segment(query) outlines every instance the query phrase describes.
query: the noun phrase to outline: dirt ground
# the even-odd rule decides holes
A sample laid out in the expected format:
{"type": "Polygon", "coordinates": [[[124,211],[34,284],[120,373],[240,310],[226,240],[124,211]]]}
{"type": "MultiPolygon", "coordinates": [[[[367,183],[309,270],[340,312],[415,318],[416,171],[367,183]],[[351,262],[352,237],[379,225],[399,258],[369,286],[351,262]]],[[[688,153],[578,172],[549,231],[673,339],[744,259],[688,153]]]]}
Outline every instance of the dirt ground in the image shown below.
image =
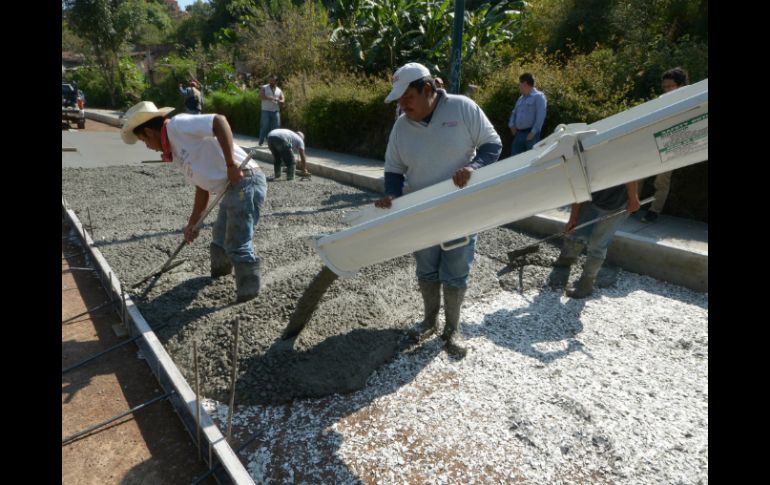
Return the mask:
{"type": "MultiPolygon", "coordinates": [[[[206,471],[205,465],[198,461],[196,447],[169,403],[164,399],[62,447],[62,484],[187,484],[206,471]]],[[[62,376],[62,439],[63,439],[164,393],[144,361],[138,358],[136,345],[128,344],[122,348],[93,361],[62,376]]],[[[69,240],[62,239],[62,368],[72,365],[124,340],[116,336],[112,326],[121,322],[111,305],[96,308],[108,299],[94,272],[80,269],[93,266],[82,252],[82,247],[69,240]]],[[[62,238],[72,234],[62,222],[62,238]]],[[[215,483],[211,478],[206,484],[215,483]]]]}

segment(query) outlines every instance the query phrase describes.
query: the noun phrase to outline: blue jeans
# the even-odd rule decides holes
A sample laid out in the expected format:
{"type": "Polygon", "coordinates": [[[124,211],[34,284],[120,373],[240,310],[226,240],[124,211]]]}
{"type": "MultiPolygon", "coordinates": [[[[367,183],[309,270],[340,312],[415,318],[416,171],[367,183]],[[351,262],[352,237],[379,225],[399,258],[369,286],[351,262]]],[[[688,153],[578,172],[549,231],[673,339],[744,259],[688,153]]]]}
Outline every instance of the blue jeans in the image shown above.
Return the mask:
{"type": "Polygon", "coordinates": [[[416,272],[418,280],[433,282],[439,281],[452,288],[467,288],[467,283],[472,263],[474,258],[477,235],[470,235],[470,241],[467,245],[447,251],[443,250],[440,245],[433,246],[414,253],[416,264],[416,272]]]}
{"type": "MultiPolygon", "coordinates": [[[[589,257],[605,260],[608,247],[616,231],[623,222],[629,215],[628,211],[625,213],[584,227],[566,236],[571,241],[579,243],[587,246],[586,250],[589,257]]],[[[593,219],[607,215],[622,209],[622,207],[617,209],[609,210],[602,209],[590,202],[585,202],[581,207],[577,224],[578,225],[593,219]]]]}
{"type": "Polygon", "coordinates": [[[296,162],[291,145],[286,143],[286,141],[278,137],[268,137],[267,141],[269,150],[270,150],[274,160],[274,174],[276,178],[280,178],[282,162],[287,168],[287,177],[290,181],[294,176],[294,169],[296,162]]]}
{"type": "Polygon", "coordinates": [[[267,190],[267,184],[265,176],[261,171],[257,171],[248,176],[243,176],[237,185],[230,187],[220,203],[218,216],[213,228],[212,240],[213,244],[223,247],[232,263],[253,262],[257,261],[252,242],[255,228],[259,221],[261,208],[264,202],[267,190]]]}
{"type": "Polygon", "coordinates": [[[261,113],[260,129],[259,140],[259,144],[262,145],[265,141],[267,134],[271,131],[280,127],[280,111],[272,111],[262,110],[261,113]]]}
{"type": "Polygon", "coordinates": [[[512,142],[511,149],[511,156],[530,150],[540,139],[540,135],[535,135],[531,142],[526,139],[529,135],[531,131],[529,130],[526,131],[518,130],[512,142]]]}

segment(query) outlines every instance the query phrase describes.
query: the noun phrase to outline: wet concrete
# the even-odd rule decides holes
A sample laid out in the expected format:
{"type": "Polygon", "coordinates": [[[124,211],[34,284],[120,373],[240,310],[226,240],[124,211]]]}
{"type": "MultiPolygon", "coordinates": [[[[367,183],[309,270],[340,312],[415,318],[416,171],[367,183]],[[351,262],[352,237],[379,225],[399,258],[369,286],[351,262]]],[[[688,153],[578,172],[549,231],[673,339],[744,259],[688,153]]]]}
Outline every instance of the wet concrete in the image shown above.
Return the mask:
{"type": "MultiPolygon", "coordinates": [[[[192,341],[198,341],[202,392],[206,397],[227,401],[234,319],[240,320],[237,404],[280,403],[295,398],[349,392],[363,387],[371,373],[409,345],[404,331],[422,319],[422,304],[416,281],[413,257],[407,255],[363,269],[355,278],[328,281],[328,288],[301,334],[295,340],[280,339],[303,294],[324,265],[305,239],[322,233],[331,233],[346,227],[339,221],[345,210],[375,201],[379,195],[316,176],[309,180],[271,182],[253,244],[262,262],[262,291],[257,299],[236,305],[233,276],[213,280],[208,276],[211,229],[218,208],[211,212],[198,239],[179,254],[186,262],[158,279],[151,289],[140,287],[130,291],[145,318],[157,329],[157,334],[188,381],[192,381],[192,341]]],[[[168,165],[62,170],[63,196],[83,221],[88,207],[94,228],[94,239],[121,281],[129,287],[157,269],[181,241],[181,230],[190,214],[194,192],[168,165]]],[[[556,246],[543,244],[538,252],[524,256],[515,270],[497,277],[508,252],[538,239],[501,227],[480,234],[466,303],[483,298],[500,286],[509,291],[543,287],[553,280],[551,262],[559,255],[556,246]]],[[[573,282],[580,274],[579,265],[568,278],[573,282]]],[[[269,173],[268,164],[260,164],[269,173]]]]}

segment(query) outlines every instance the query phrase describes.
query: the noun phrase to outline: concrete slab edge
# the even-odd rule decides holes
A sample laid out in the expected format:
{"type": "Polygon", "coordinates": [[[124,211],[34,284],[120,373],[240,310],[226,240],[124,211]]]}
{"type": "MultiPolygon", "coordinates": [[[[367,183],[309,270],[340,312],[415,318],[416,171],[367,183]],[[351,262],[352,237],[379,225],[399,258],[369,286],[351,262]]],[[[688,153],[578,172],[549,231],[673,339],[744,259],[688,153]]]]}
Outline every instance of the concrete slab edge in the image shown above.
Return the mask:
{"type": "MultiPolygon", "coordinates": [[[[125,300],[128,329],[131,336],[142,335],[136,342],[140,348],[143,356],[162,387],[167,392],[175,391],[173,397],[169,400],[195,444],[197,437],[197,431],[195,423],[196,400],[194,392],[130,297],[125,294],[125,300]]],[[[215,454],[222,467],[213,475],[219,484],[256,485],[238,457],[207,413],[202,409],[201,416],[202,440],[201,447],[204,460],[211,468],[215,463],[211,454],[215,454]]],[[[68,206],[66,200],[62,197],[62,209],[69,222],[76,230],[78,235],[96,263],[97,273],[111,300],[121,302],[121,284],[107,262],[74,212],[68,206]]]]}

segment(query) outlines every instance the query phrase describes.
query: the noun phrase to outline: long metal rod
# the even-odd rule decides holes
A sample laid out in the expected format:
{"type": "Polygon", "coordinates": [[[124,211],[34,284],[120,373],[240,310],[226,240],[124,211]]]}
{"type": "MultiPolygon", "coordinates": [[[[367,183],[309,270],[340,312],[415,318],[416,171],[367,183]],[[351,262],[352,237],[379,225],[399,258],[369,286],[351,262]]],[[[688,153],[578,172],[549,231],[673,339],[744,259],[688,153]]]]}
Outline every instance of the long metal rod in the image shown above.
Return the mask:
{"type": "Polygon", "coordinates": [[[129,415],[154,403],[169,397],[174,392],[170,392],[154,398],[146,402],[132,408],[109,419],[94,425],[88,428],[67,437],[62,440],[62,446],[66,445],[82,436],[90,433],[125,416],[129,415]]]}
{"type": "Polygon", "coordinates": [[[193,357],[194,363],[195,383],[196,405],[196,424],[197,446],[199,460],[202,460],[201,449],[201,437],[200,414],[200,398],[199,375],[197,348],[197,340],[193,340],[193,357]]]}
{"type": "MultiPolygon", "coordinates": [[[[509,258],[514,257],[531,247],[535,247],[543,243],[552,239],[566,235],[568,231],[562,231],[562,232],[554,234],[509,252],[508,253],[509,258]]],[[[569,232],[573,232],[582,228],[625,213],[629,210],[625,208],[610,214],[593,219],[572,228],[569,232]]],[[[649,197],[639,202],[640,206],[651,202],[655,200],[655,197],[649,197]]]]}
{"type": "Polygon", "coordinates": [[[62,321],[62,324],[64,324],[75,319],[97,310],[107,305],[111,304],[111,301],[106,301],[94,307],[90,308],[79,314],[68,318],[68,319],[62,321]]]}
{"type": "Polygon", "coordinates": [[[62,272],[64,273],[70,271],[96,271],[96,269],[87,267],[71,267],[64,269],[62,272]]]}
{"type": "Polygon", "coordinates": [[[227,424],[227,442],[232,443],[231,436],[232,438],[232,417],[234,413],[234,406],[238,360],[238,349],[239,327],[240,318],[236,318],[234,324],[234,336],[231,381],[231,390],[228,413],[227,424]]]}
{"type": "Polygon", "coordinates": [[[87,207],[87,212],[89,224],[89,231],[91,234],[92,239],[94,239],[94,234],[93,227],[90,214],[90,207],[87,207]]]}
{"type": "MultiPolygon", "coordinates": [[[[73,370],[82,366],[96,359],[101,356],[118,349],[142,337],[142,333],[130,339],[122,342],[121,342],[92,356],[69,367],[62,370],[62,375],[73,370]]],[[[154,332],[168,325],[168,323],[165,323],[153,329],[154,332]]]]}

